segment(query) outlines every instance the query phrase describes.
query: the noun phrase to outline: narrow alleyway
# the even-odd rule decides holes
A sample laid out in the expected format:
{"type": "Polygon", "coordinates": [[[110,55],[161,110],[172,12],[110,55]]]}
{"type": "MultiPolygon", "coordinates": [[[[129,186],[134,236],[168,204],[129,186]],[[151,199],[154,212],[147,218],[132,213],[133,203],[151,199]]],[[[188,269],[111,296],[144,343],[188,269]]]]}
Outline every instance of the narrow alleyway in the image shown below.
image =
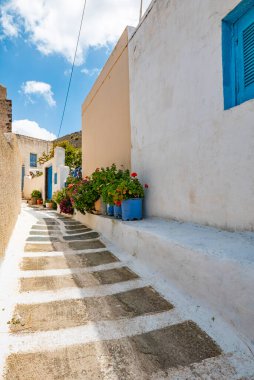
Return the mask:
{"type": "Polygon", "coordinates": [[[149,280],[133,269],[132,262],[113,251],[112,247],[100,237],[98,233],[73,220],[59,215],[53,211],[44,211],[23,207],[19,222],[19,229],[14,236],[1,272],[0,320],[1,326],[0,349],[0,369],[4,372],[3,378],[8,380],[95,379],[119,380],[146,379],[244,379],[232,364],[236,354],[226,353],[225,348],[215,342],[190,318],[184,318],[174,301],[161,295],[149,280]]]}

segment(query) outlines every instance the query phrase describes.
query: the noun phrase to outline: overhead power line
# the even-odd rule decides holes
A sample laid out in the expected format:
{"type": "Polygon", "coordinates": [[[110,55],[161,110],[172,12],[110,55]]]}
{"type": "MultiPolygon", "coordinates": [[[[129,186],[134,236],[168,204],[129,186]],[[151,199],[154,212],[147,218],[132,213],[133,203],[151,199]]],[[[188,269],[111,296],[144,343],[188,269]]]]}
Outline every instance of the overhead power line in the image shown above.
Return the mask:
{"type": "Polygon", "coordinates": [[[87,0],[85,0],[84,3],[81,20],[78,36],[76,46],[73,62],[68,85],[65,101],[61,119],[60,125],[58,133],[58,138],[60,135],[60,134],[64,118],[65,112],[69,94],[71,84],[74,68],[76,58],[79,42],[82,26],[85,12],[87,0]]]}

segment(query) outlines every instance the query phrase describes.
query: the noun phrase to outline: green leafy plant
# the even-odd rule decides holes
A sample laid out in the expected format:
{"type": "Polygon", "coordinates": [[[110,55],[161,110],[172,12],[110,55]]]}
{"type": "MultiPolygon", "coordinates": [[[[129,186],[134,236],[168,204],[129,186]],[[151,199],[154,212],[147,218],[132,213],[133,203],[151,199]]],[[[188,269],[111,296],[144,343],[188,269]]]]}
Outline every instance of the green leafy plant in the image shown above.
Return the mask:
{"type": "Polygon", "coordinates": [[[71,200],[73,207],[79,211],[84,214],[87,212],[92,212],[94,209],[94,203],[98,200],[100,196],[99,194],[94,188],[93,182],[87,179],[85,179],[76,184],[73,184],[71,190],[71,200]]]}
{"type": "Polygon", "coordinates": [[[53,200],[58,204],[60,204],[61,201],[67,197],[67,192],[66,188],[62,188],[64,189],[54,192],[53,196],[53,200]]]}
{"type": "Polygon", "coordinates": [[[103,187],[102,192],[102,199],[105,204],[113,205],[114,203],[114,196],[116,189],[118,186],[120,180],[110,182],[103,187]]]}
{"type": "Polygon", "coordinates": [[[48,161],[54,157],[54,148],[57,147],[61,147],[65,149],[65,165],[70,167],[69,168],[72,170],[82,165],[82,152],[80,148],[75,148],[70,142],[66,140],[67,141],[63,141],[55,143],[54,144],[53,148],[50,150],[48,154],[44,152],[43,152],[42,156],[38,159],[39,164],[43,164],[48,161]]]}
{"type": "MultiPolygon", "coordinates": [[[[137,173],[134,172],[128,177],[123,178],[122,180],[118,182],[118,184],[113,192],[112,196],[113,198],[113,203],[117,204],[118,206],[124,200],[134,198],[143,198],[144,196],[144,188],[140,182],[137,177],[137,173]]],[[[146,188],[149,185],[145,185],[146,188]]]]}
{"type": "Polygon", "coordinates": [[[112,163],[112,166],[104,168],[97,168],[95,172],[93,172],[91,176],[91,180],[95,189],[99,194],[102,198],[103,202],[107,204],[113,204],[113,200],[112,195],[116,188],[118,183],[124,178],[129,178],[129,170],[117,169],[116,165],[112,163]]]}
{"type": "Polygon", "coordinates": [[[31,197],[34,198],[41,199],[42,194],[41,193],[39,190],[33,190],[31,194],[31,197]]]}

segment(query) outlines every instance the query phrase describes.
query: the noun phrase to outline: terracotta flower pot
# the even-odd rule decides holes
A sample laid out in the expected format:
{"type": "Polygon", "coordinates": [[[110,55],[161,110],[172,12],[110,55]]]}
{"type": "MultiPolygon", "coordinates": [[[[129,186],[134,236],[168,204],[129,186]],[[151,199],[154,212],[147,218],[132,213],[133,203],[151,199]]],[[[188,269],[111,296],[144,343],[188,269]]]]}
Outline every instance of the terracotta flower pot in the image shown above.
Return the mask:
{"type": "Polygon", "coordinates": [[[47,203],[46,201],[46,208],[51,209],[52,209],[53,205],[53,203],[51,202],[47,203]]]}
{"type": "Polygon", "coordinates": [[[43,204],[43,200],[41,199],[37,199],[37,205],[39,205],[43,204]]]}
{"type": "Polygon", "coordinates": [[[31,203],[32,205],[36,205],[37,203],[37,198],[36,197],[32,197],[31,199],[31,203]]]}
{"type": "Polygon", "coordinates": [[[100,214],[105,215],[106,213],[106,206],[102,200],[102,198],[99,198],[95,203],[95,210],[97,214],[100,214]]]}

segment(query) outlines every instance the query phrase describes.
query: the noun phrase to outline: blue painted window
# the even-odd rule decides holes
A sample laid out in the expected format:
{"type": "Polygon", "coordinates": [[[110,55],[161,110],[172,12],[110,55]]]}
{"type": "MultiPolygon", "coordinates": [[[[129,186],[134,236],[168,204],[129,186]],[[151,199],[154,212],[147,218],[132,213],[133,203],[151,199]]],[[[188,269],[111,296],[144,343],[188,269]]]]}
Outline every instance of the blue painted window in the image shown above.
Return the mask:
{"type": "Polygon", "coordinates": [[[54,184],[57,184],[57,173],[54,173],[54,184]]]}
{"type": "Polygon", "coordinates": [[[229,13],[223,21],[222,27],[223,69],[224,103],[224,108],[227,109],[240,104],[246,101],[254,98],[254,0],[242,0],[239,4],[233,11],[229,13]]]}
{"type": "Polygon", "coordinates": [[[37,165],[37,154],[31,153],[30,154],[30,167],[35,167],[36,169],[37,165]]]}

